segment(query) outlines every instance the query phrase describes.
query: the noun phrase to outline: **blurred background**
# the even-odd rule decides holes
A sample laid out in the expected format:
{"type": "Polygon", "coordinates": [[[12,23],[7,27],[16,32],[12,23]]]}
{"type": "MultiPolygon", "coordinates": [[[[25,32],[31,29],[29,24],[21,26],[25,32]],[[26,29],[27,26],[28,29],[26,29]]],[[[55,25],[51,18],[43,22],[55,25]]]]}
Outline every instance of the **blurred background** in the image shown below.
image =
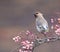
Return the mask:
{"type": "MultiPolygon", "coordinates": [[[[22,32],[20,31],[24,31],[28,29],[35,33],[38,33],[35,28],[35,19],[33,15],[36,10],[37,12],[37,10],[42,12],[44,15],[44,16],[48,22],[49,24],[49,26],[51,26],[50,21],[50,19],[52,16],[57,17],[55,16],[56,12],[60,12],[60,0],[0,0],[0,52],[13,52],[11,51],[18,47],[18,46],[12,39],[13,37],[17,35],[17,33],[22,32]]],[[[35,48],[34,52],[60,52],[60,41],[55,41],[57,42],[48,43],[38,46],[40,47],[35,48]]]]}

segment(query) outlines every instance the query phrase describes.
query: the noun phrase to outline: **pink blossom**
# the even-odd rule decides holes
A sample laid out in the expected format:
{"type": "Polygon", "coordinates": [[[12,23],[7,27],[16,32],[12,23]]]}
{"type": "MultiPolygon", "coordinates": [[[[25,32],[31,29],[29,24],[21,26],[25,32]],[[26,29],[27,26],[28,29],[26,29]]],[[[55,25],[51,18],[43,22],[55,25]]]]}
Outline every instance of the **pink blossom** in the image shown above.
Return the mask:
{"type": "Polygon", "coordinates": [[[26,32],[27,35],[31,33],[30,32],[28,29],[26,32]]]}
{"type": "Polygon", "coordinates": [[[26,45],[26,42],[24,41],[21,42],[22,45],[26,45]]]}
{"type": "Polygon", "coordinates": [[[28,44],[31,42],[27,40],[25,42],[28,44]]]}
{"type": "Polygon", "coordinates": [[[30,45],[28,43],[26,46],[27,48],[25,49],[29,49],[30,47],[30,45]]]}
{"type": "Polygon", "coordinates": [[[60,35],[60,29],[59,27],[56,31],[55,29],[55,33],[58,35],[60,35]]]}
{"type": "Polygon", "coordinates": [[[51,19],[51,23],[54,23],[54,19],[52,17],[51,19]]]}
{"type": "MultiPolygon", "coordinates": [[[[25,34],[29,36],[27,37],[30,39],[25,40],[27,39],[23,40],[25,38],[22,38],[19,36],[14,37],[13,39],[15,42],[19,42],[20,40],[21,39],[22,39],[20,43],[21,45],[21,49],[19,49],[19,52],[31,52],[31,51],[33,47],[33,43],[35,42],[31,42],[34,40],[30,41],[31,37],[33,40],[35,37],[34,33],[33,35],[28,29],[25,34]]],[[[18,35],[22,34],[21,31],[18,35]]]]}
{"type": "Polygon", "coordinates": [[[18,36],[17,36],[12,39],[16,42],[17,42],[22,38],[18,36]]]}
{"type": "Polygon", "coordinates": [[[55,30],[56,29],[60,28],[60,26],[56,24],[55,26],[55,30]]]}
{"type": "Polygon", "coordinates": [[[60,18],[56,19],[58,20],[58,23],[60,23],[60,18]]]}
{"type": "Polygon", "coordinates": [[[29,51],[25,51],[23,52],[27,52],[29,51]]]}
{"type": "Polygon", "coordinates": [[[23,46],[21,47],[24,49],[32,49],[33,47],[33,42],[31,42],[27,40],[22,42],[21,42],[23,46]]]}
{"type": "Polygon", "coordinates": [[[19,51],[19,52],[23,52],[20,48],[19,51]]]}
{"type": "Polygon", "coordinates": [[[31,42],[32,45],[34,42],[31,42]]]}
{"type": "Polygon", "coordinates": [[[57,28],[59,28],[59,25],[56,25],[57,28]]]}
{"type": "Polygon", "coordinates": [[[22,46],[23,49],[26,49],[26,46],[22,46]]]}

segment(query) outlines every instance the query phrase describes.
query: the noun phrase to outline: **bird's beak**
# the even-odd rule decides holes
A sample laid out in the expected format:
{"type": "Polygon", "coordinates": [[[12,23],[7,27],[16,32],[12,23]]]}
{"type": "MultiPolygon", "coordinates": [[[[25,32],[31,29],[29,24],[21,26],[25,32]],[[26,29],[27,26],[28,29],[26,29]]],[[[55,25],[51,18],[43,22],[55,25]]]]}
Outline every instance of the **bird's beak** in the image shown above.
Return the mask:
{"type": "Polygon", "coordinates": [[[34,14],[34,17],[37,18],[37,16],[38,15],[34,14]]]}

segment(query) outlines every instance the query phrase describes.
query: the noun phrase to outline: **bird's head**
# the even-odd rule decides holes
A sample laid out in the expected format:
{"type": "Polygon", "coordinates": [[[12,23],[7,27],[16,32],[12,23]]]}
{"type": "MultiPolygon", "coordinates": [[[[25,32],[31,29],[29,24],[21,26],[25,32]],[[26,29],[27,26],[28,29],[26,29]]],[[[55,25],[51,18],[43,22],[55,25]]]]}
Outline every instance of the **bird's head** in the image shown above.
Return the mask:
{"type": "Polygon", "coordinates": [[[37,11],[34,15],[35,18],[39,18],[37,17],[44,15],[42,13],[38,12],[37,11]]]}

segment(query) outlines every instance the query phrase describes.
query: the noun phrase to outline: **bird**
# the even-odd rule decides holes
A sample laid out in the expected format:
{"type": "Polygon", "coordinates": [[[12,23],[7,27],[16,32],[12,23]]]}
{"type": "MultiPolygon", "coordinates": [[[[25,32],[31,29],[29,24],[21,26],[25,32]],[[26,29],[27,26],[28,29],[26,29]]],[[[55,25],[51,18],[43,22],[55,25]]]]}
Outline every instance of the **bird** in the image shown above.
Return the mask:
{"type": "Polygon", "coordinates": [[[45,38],[46,37],[48,37],[46,35],[48,31],[49,33],[49,28],[47,20],[46,20],[41,12],[36,12],[33,14],[36,20],[35,19],[36,27],[37,31],[43,34],[45,38]]]}

